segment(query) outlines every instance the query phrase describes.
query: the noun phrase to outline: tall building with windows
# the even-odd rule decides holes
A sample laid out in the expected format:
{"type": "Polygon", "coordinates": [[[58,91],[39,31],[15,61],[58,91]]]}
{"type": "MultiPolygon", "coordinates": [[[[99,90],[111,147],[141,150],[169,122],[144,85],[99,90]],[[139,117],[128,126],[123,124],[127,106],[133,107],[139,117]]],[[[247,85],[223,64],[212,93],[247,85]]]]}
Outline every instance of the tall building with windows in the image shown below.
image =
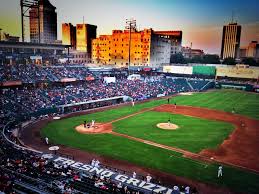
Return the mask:
{"type": "Polygon", "coordinates": [[[91,41],[96,38],[96,34],[97,26],[88,24],[77,24],[76,27],[76,49],[77,51],[86,52],[91,56],[92,46],[91,41]]]}
{"type": "Polygon", "coordinates": [[[251,57],[255,59],[258,59],[259,57],[259,43],[256,41],[251,41],[248,46],[247,48],[246,57],[251,57]]]}
{"type": "Polygon", "coordinates": [[[52,5],[49,1],[50,0],[41,0],[39,1],[40,7],[40,31],[39,33],[38,22],[38,18],[36,18],[38,15],[38,9],[36,8],[32,8],[29,13],[30,17],[30,41],[35,43],[39,43],[39,36],[40,34],[40,43],[54,43],[57,39],[57,18],[56,7],[52,5]]]}
{"type": "Polygon", "coordinates": [[[182,51],[182,31],[154,31],[154,34],[160,35],[161,37],[168,38],[171,42],[171,55],[178,53],[182,51]]]}
{"type": "Polygon", "coordinates": [[[253,58],[257,61],[259,61],[259,43],[256,41],[252,41],[247,45],[249,46],[244,46],[240,48],[239,57],[239,59],[243,59],[249,57],[249,58],[253,58]]]}
{"type": "Polygon", "coordinates": [[[70,46],[74,49],[76,49],[76,27],[74,26],[70,23],[63,23],[62,26],[62,44],[67,45],[72,45],[70,46]]]}
{"type": "Polygon", "coordinates": [[[221,52],[221,58],[224,59],[229,57],[233,58],[237,58],[238,55],[239,57],[240,38],[241,36],[241,26],[236,23],[231,23],[229,24],[224,26],[223,29],[222,41],[221,52]]]}
{"type": "Polygon", "coordinates": [[[113,65],[120,66],[128,66],[129,60],[129,50],[130,52],[130,66],[155,66],[163,64],[167,64],[170,62],[171,44],[170,40],[166,38],[160,36],[154,33],[153,29],[145,29],[142,31],[131,31],[131,43],[129,48],[130,35],[129,30],[113,30],[112,35],[102,35],[98,38],[92,41],[92,62],[97,63],[113,65]]]}

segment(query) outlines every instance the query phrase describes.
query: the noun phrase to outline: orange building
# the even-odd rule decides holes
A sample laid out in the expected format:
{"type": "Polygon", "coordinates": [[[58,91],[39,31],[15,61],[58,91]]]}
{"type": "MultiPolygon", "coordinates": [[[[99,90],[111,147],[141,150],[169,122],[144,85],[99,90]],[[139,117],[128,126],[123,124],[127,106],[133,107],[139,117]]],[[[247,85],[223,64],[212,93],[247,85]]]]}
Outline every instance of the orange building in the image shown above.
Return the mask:
{"type": "MultiPolygon", "coordinates": [[[[152,29],[145,29],[142,31],[131,31],[130,58],[130,65],[141,66],[139,65],[152,66],[170,63],[170,52],[171,47],[170,40],[156,35],[152,29]]],[[[130,35],[129,30],[113,30],[111,35],[102,35],[92,41],[92,62],[95,63],[107,64],[121,66],[128,66],[129,60],[129,39],[130,35]]]]}
{"type": "Polygon", "coordinates": [[[76,49],[76,27],[74,26],[70,23],[63,23],[62,26],[62,44],[69,45],[74,49],[76,49]]]}

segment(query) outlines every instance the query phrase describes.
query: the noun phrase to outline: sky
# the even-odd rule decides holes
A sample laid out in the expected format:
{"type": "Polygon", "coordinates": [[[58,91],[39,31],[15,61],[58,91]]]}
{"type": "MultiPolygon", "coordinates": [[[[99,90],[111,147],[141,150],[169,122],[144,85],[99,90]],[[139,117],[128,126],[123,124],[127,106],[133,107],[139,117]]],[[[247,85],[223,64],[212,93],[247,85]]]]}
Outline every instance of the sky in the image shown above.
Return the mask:
{"type": "MultiPolygon", "coordinates": [[[[85,23],[97,25],[97,35],[107,34],[111,34],[113,29],[124,29],[126,18],[136,18],[138,29],[151,28],[158,30],[183,30],[183,46],[190,46],[192,41],[192,48],[203,49],[206,53],[219,54],[220,52],[223,25],[228,24],[231,20],[233,11],[235,20],[242,26],[241,39],[241,46],[246,46],[250,41],[255,40],[259,41],[259,4],[258,0],[176,0],[48,0],[57,8],[58,26],[58,39],[62,40],[61,28],[63,23],[73,23],[71,24],[83,23],[83,17],[85,23]]],[[[21,23],[20,0],[0,0],[0,28],[4,31],[13,35],[21,36],[21,23]]],[[[29,37],[29,24],[27,21],[26,26],[26,37],[29,37]]]]}

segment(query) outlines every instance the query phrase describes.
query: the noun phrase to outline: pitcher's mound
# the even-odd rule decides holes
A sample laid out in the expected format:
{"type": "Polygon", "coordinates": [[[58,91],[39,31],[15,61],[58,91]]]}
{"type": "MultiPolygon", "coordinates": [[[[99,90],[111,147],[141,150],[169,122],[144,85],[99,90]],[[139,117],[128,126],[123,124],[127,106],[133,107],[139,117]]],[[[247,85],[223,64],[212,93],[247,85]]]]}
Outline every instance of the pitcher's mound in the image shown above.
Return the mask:
{"type": "Polygon", "coordinates": [[[179,126],[172,123],[168,124],[169,123],[158,123],[157,126],[159,128],[167,130],[174,130],[178,128],[179,128],[179,126]]]}
{"type": "Polygon", "coordinates": [[[103,133],[108,133],[112,132],[112,126],[111,124],[99,123],[95,123],[94,126],[89,127],[91,128],[85,127],[84,128],[84,124],[78,125],[80,126],[75,127],[75,130],[80,133],[87,134],[92,134],[90,133],[94,134],[103,133]]]}

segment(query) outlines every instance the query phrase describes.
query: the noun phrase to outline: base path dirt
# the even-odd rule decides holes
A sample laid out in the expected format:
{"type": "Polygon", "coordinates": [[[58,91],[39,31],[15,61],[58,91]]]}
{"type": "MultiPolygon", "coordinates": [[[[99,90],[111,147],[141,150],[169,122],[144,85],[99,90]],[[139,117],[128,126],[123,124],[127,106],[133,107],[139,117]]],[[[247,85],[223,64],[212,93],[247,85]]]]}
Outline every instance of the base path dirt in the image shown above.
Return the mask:
{"type": "Polygon", "coordinates": [[[95,123],[94,126],[90,126],[88,127],[83,124],[80,125],[75,127],[75,130],[80,133],[85,134],[90,134],[94,133],[95,134],[106,133],[110,133],[112,130],[112,125],[108,123],[95,123]]]}

